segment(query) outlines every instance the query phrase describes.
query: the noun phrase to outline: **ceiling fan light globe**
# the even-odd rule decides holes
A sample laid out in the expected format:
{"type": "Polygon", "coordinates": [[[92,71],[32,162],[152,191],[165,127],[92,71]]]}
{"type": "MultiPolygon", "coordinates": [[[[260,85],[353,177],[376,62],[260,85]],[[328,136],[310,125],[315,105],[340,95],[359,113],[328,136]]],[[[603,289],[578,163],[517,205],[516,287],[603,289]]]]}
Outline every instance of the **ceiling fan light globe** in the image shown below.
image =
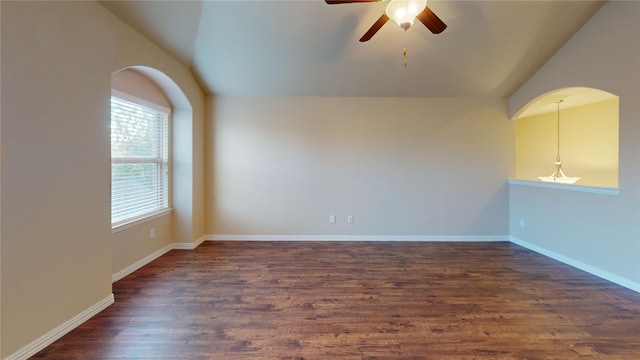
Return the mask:
{"type": "Polygon", "coordinates": [[[426,8],[427,0],[391,0],[387,6],[385,12],[388,17],[392,19],[402,28],[406,30],[412,25],[417,15],[421,13],[426,8]]]}

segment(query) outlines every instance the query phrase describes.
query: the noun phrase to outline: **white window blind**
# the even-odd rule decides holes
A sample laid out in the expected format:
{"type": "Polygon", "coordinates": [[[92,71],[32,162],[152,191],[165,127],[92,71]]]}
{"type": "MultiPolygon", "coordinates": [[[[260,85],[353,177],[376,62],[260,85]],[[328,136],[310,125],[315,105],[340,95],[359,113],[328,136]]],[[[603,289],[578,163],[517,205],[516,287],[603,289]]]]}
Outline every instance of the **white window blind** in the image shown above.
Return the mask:
{"type": "Polygon", "coordinates": [[[112,227],[140,219],[168,208],[169,180],[169,113],[112,96],[111,101],[111,217],[112,227]]]}

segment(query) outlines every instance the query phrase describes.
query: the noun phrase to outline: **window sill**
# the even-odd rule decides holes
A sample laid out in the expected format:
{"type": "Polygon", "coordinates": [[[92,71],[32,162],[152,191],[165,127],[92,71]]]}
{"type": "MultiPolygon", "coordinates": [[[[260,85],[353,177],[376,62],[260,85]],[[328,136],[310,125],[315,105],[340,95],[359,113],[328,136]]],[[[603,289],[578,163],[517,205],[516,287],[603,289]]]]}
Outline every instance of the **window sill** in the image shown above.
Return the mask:
{"type": "Polygon", "coordinates": [[[522,180],[512,179],[508,179],[508,183],[511,185],[517,185],[550,189],[572,191],[605,195],[618,196],[621,192],[621,188],[611,188],[599,187],[565,184],[552,183],[539,181],[522,180]]]}
{"type": "Polygon", "coordinates": [[[166,216],[170,214],[173,208],[167,208],[152,213],[143,215],[139,217],[131,219],[123,223],[120,223],[112,227],[112,233],[116,233],[149,221],[166,216]]]}

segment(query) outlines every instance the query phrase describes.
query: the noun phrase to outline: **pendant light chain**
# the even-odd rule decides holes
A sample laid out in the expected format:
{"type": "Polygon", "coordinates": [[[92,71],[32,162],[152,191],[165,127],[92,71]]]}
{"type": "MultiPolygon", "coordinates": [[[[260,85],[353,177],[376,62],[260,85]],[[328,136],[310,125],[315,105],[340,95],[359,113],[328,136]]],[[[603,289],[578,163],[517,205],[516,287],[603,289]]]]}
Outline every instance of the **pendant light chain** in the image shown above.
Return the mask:
{"type": "Polygon", "coordinates": [[[404,67],[406,68],[408,63],[406,57],[407,51],[405,47],[403,50],[404,61],[403,62],[404,67]]]}
{"type": "Polygon", "coordinates": [[[564,101],[561,99],[557,101],[557,158],[557,162],[560,162],[560,103],[564,101]]]}
{"type": "Polygon", "coordinates": [[[578,177],[567,177],[564,173],[562,169],[562,163],[560,159],[560,103],[564,101],[560,98],[557,102],[557,149],[555,165],[555,169],[554,173],[549,176],[542,176],[538,178],[545,182],[553,182],[567,184],[572,184],[581,179],[578,177]]]}

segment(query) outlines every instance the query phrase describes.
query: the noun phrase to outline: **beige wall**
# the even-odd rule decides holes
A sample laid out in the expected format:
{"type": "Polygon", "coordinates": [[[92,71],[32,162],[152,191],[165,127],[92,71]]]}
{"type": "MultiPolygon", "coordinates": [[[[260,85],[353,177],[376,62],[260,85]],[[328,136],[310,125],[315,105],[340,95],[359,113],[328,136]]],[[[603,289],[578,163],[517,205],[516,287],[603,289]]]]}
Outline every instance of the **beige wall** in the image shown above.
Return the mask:
{"type": "Polygon", "coordinates": [[[505,180],[514,173],[513,142],[513,122],[508,120],[506,102],[500,99],[402,98],[251,98],[220,97],[209,99],[207,141],[209,145],[208,178],[208,233],[246,235],[357,235],[508,236],[508,198],[505,180]],[[337,215],[337,224],[328,224],[330,214],[337,215]],[[354,215],[354,224],[346,224],[347,215],[354,215]]]}
{"type": "Polygon", "coordinates": [[[523,86],[510,98],[510,113],[514,114],[530,101],[541,95],[560,88],[579,86],[602,90],[619,96],[619,179],[620,195],[613,196],[512,185],[510,191],[510,232],[513,237],[529,243],[537,247],[583,264],[596,271],[640,291],[640,123],[640,89],[639,85],[640,63],[640,2],[609,1],[523,86]],[[525,219],[526,228],[519,227],[519,219],[525,219]]]}
{"type": "MultiPolygon", "coordinates": [[[[110,214],[109,134],[111,74],[123,68],[141,65],[157,69],[171,78],[182,92],[182,103],[192,107],[193,120],[190,125],[192,139],[187,146],[192,147],[191,169],[201,167],[203,139],[204,97],[189,70],[119,20],[100,5],[93,2],[2,2],[1,62],[2,66],[1,196],[2,246],[1,271],[2,293],[1,326],[2,358],[9,356],[70,319],[109,297],[111,293],[112,253],[110,214]]],[[[203,235],[204,225],[204,206],[201,200],[192,198],[194,193],[203,194],[201,169],[185,175],[191,187],[187,201],[191,217],[184,238],[192,241],[203,235]]]]}
{"type": "MultiPolygon", "coordinates": [[[[566,176],[577,176],[582,178],[575,185],[582,185],[617,188],[618,184],[618,109],[619,103],[618,98],[596,103],[560,110],[560,134],[561,158],[566,176]]],[[[557,111],[528,117],[516,120],[516,179],[539,181],[538,177],[551,175],[555,169],[555,160],[557,152],[557,111]]]]}

